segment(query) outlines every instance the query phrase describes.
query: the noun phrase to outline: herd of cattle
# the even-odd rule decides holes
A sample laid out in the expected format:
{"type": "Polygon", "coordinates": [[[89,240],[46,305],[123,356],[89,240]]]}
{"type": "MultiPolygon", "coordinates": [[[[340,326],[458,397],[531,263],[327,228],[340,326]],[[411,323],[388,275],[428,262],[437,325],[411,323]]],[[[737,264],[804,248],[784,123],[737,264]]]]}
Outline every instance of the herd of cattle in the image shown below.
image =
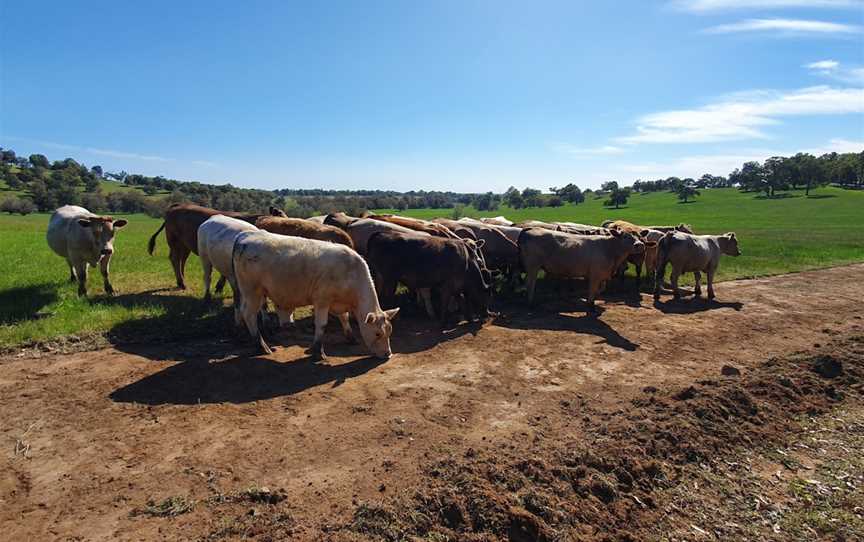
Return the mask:
{"type": "MultiPolygon", "coordinates": [[[[643,267],[655,276],[655,299],[659,298],[666,264],[673,266],[670,279],[675,298],[681,297],[677,278],[686,271],[695,273],[695,296],[701,296],[701,273],[706,273],[709,300],[714,297],[713,280],[721,254],[740,256],[736,234],[695,235],[689,226],[639,226],[623,221],[608,221],[599,226],[562,222],[550,223],[531,221],[516,224],[501,217],[424,220],[392,215],[368,214],[360,218],[337,213],[305,219],[289,218],[281,211],[272,207],[267,215],[225,212],[189,204],[175,204],[167,210],[164,222],[149,240],[148,251],[152,256],[157,237],[164,228],[178,288],[185,289],[185,263],[190,253],[199,254],[204,272],[205,299],[209,299],[213,268],[222,275],[215,288],[219,292],[227,279],[233,289],[235,322],[245,326],[267,354],[271,352],[259,329],[259,316],[269,298],[276,307],[280,326],[292,322],[294,308],[311,305],[314,309],[313,355],[324,357],[322,338],[330,313],[338,318],[347,339],[353,339],[349,316],[355,318],[364,343],[375,356],[386,358],[391,355],[392,321],[400,309],[394,306],[397,283],[416,293],[430,317],[446,323],[451,307],[457,305],[467,320],[486,317],[496,276],[511,288],[525,274],[528,300],[533,301],[537,277],[541,268],[549,276],[586,279],[589,310],[593,311],[595,297],[613,276],[621,275],[629,262],[635,266],[638,282],[643,267]]],[[[78,294],[86,295],[87,266],[99,266],[106,293],[114,294],[108,274],[115,232],[128,222],[94,214],[81,207],[64,205],[51,216],[46,237],[50,248],[68,262],[71,282],[78,281],[78,294]]]]}

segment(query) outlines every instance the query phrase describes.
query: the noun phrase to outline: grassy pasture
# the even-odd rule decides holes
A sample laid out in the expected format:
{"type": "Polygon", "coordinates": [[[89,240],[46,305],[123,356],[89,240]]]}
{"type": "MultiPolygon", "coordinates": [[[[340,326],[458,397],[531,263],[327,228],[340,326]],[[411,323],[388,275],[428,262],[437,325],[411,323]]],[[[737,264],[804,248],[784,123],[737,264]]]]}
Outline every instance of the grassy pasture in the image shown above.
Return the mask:
{"type": "MultiPolygon", "coordinates": [[[[163,233],[158,239],[155,257],[148,256],[145,243],[162,221],[143,215],[126,216],[130,224],[118,233],[112,265],[113,284],[121,294],[115,298],[104,297],[98,270],[91,270],[88,286],[90,299],[78,299],[75,285],[69,283],[66,263],[48,249],[44,236],[49,216],[45,214],[0,217],[0,348],[60,337],[108,332],[125,336],[176,337],[189,333],[223,332],[227,318],[218,305],[203,307],[200,300],[202,282],[200,264],[193,255],[187,263],[187,292],[171,291],[174,284],[163,233]]],[[[464,211],[473,216],[502,214],[511,219],[563,220],[594,224],[608,218],[620,218],[643,224],[690,223],[699,233],[737,232],[744,255],[739,258],[724,258],[719,271],[720,280],[774,274],[864,261],[864,193],[823,187],[806,199],[802,192],[790,193],[790,197],[768,200],[731,190],[705,190],[695,203],[679,204],[672,194],[661,193],[632,196],[627,207],[617,210],[602,208],[602,200],[591,199],[577,206],[516,210],[505,208],[489,213],[478,213],[469,208],[464,211]]],[[[452,215],[451,209],[431,210],[408,210],[401,214],[427,218],[452,215]]]]}

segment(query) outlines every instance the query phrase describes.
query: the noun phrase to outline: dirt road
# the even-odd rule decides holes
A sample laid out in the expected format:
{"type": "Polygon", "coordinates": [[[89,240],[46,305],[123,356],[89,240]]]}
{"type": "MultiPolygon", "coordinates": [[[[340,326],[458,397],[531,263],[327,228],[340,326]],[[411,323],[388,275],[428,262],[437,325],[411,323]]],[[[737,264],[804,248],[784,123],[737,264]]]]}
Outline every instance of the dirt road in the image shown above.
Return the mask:
{"type": "Polygon", "coordinates": [[[818,271],[717,285],[718,303],[697,300],[656,304],[648,297],[606,301],[599,319],[585,316],[580,302],[565,301],[548,289],[534,309],[515,302],[502,307],[502,316],[482,327],[467,325],[442,333],[419,318],[398,320],[392,360],[381,362],[365,356],[361,346],[338,345],[338,326],[331,326],[329,360],[312,364],[304,352],[309,335],[283,335],[284,346],[268,357],[250,355],[251,348],[220,337],[188,344],[123,345],[104,350],[34,359],[10,357],[0,359],[0,526],[7,540],[73,539],[90,540],[190,538],[230,536],[228,512],[204,504],[252,487],[283,488],[295,538],[304,539],[322,527],[349,519],[357,504],[412,489],[422,476],[421,464],[502,442],[537,440],[542,418],[542,439],[579,437],[578,415],[566,415],[553,406],[576,397],[592,405],[592,412],[613,411],[651,387],[666,389],[717,376],[724,364],[746,369],[773,356],[819,347],[835,335],[863,329],[864,264],[818,271]],[[199,503],[191,512],[169,519],[138,513],[150,499],[158,503],[175,496],[199,503]]]}

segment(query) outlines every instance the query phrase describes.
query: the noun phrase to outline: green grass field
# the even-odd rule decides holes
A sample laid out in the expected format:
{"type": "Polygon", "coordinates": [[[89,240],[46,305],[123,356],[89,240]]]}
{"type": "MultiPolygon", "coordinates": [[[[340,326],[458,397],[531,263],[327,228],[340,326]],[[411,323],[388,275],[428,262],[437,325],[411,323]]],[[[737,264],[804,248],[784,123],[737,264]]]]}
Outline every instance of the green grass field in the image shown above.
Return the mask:
{"type": "MultiPolygon", "coordinates": [[[[197,257],[191,256],[187,265],[187,292],[164,290],[174,285],[163,233],[159,236],[155,257],[146,254],[146,242],[161,221],[142,215],[128,215],[129,225],[118,233],[112,265],[113,283],[121,295],[115,298],[104,297],[98,270],[90,274],[88,299],[78,299],[75,285],[68,283],[68,271],[64,262],[49,250],[44,237],[49,215],[40,214],[23,217],[0,215],[0,263],[0,347],[7,348],[24,343],[66,336],[108,332],[128,336],[140,332],[166,338],[196,332],[224,323],[225,315],[215,307],[201,306],[201,270],[197,257]]],[[[491,213],[477,213],[468,207],[464,212],[473,216],[501,214],[511,219],[561,220],[597,224],[608,218],[619,218],[646,225],[689,222],[698,233],[737,232],[744,255],[739,258],[724,258],[719,269],[719,280],[775,274],[864,261],[864,193],[824,187],[807,198],[800,192],[790,193],[788,197],[769,200],[731,190],[705,190],[695,203],[679,204],[673,194],[661,193],[632,196],[628,206],[619,210],[603,208],[601,200],[592,199],[578,206],[515,210],[503,208],[491,213]]],[[[408,210],[401,214],[420,217],[452,216],[451,209],[433,210],[408,210]]]]}

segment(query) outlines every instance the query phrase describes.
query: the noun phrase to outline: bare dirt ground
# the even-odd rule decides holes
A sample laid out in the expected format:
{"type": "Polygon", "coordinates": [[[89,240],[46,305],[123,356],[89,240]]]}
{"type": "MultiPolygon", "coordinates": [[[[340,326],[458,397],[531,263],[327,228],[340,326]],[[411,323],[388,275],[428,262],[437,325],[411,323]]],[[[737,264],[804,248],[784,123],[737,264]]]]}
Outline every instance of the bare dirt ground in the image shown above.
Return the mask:
{"type": "MultiPolygon", "coordinates": [[[[38,357],[10,355],[0,359],[0,527],[6,540],[294,539],[299,540],[514,540],[799,538],[788,529],[814,530],[813,519],[793,524],[775,518],[798,467],[812,473],[830,457],[842,458],[854,443],[837,441],[835,452],[805,454],[807,431],[864,436],[864,406],[860,378],[864,371],[864,264],[718,285],[718,303],[692,300],[654,304],[648,295],[607,299],[598,318],[585,316],[582,304],[547,287],[533,309],[515,300],[499,307],[503,315],[483,325],[464,324],[443,333],[418,317],[397,321],[393,358],[385,362],[367,358],[361,346],[339,344],[338,326],[331,326],[327,361],[314,364],[303,351],[311,336],[299,331],[279,336],[284,345],[271,356],[254,356],[251,344],[220,336],[183,344],[122,344],[98,351],[38,357]],[[734,503],[737,495],[752,508],[755,497],[767,500],[761,509],[704,513],[720,503],[734,503]],[[726,364],[741,374],[720,375],[726,364]],[[737,476],[734,488],[719,482],[737,476]]],[[[812,538],[857,539],[864,499],[833,506],[851,515],[812,538]]],[[[860,498],[860,473],[848,479],[850,500],[860,498]]]]}

